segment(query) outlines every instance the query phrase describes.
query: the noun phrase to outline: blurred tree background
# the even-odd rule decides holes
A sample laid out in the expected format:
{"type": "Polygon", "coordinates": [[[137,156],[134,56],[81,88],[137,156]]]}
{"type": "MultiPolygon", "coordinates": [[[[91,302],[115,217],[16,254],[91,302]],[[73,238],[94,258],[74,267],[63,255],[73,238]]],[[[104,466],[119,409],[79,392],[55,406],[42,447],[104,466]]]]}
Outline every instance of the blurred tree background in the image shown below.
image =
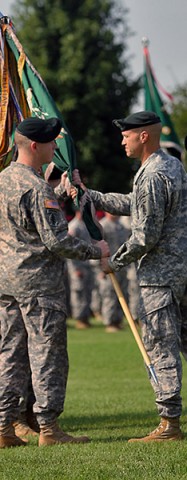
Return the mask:
{"type": "Polygon", "coordinates": [[[119,6],[119,0],[46,0],[15,0],[12,9],[12,18],[18,38],[21,42],[26,53],[44,80],[62,115],[73,137],[77,153],[77,161],[79,169],[88,186],[106,191],[128,192],[137,166],[137,162],[125,158],[125,154],[121,146],[121,134],[112,124],[113,118],[120,118],[129,114],[133,105],[136,101],[140,86],[140,79],[132,80],[132,76],[128,54],[128,43],[131,33],[128,23],[128,10],[119,6]]]}
{"type": "MultiPolygon", "coordinates": [[[[187,83],[186,83],[176,86],[175,90],[172,92],[174,100],[171,106],[171,117],[176,129],[176,131],[180,139],[181,143],[181,145],[184,145],[184,140],[187,135],[187,83]]],[[[185,151],[184,150],[183,158],[183,162],[187,170],[187,152],[185,151]]]]}

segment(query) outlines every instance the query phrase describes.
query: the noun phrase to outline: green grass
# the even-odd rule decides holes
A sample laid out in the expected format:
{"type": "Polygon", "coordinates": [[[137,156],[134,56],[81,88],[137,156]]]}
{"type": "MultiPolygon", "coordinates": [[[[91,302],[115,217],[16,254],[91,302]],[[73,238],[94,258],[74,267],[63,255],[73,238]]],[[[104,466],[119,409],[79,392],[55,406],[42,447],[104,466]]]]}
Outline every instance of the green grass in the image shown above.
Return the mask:
{"type": "MultiPolygon", "coordinates": [[[[186,455],[187,441],[152,444],[128,444],[127,440],[134,436],[141,436],[157,426],[158,420],[156,409],[154,403],[154,396],[141,355],[131,332],[127,326],[123,332],[112,334],[105,333],[103,326],[95,323],[92,329],[84,331],[74,330],[72,322],[68,329],[70,369],[66,401],[64,414],[60,418],[60,423],[64,430],[75,435],[86,434],[91,438],[91,443],[83,445],[62,445],[38,448],[36,439],[31,439],[27,447],[1,450],[0,455],[0,480],[117,480],[123,479],[128,480],[187,480],[186,455]]],[[[183,388],[183,406],[182,427],[187,439],[186,408],[187,367],[184,363],[183,388]]]]}

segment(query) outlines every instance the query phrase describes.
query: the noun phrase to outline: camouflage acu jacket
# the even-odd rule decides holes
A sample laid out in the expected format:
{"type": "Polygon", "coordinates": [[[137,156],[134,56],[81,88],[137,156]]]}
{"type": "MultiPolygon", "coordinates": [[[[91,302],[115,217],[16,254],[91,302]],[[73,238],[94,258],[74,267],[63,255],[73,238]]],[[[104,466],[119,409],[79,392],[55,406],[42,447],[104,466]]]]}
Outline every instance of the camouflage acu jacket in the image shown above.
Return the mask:
{"type": "Polygon", "coordinates": [[[154,285],[163,286],[170,286],[174,289],[184,285],[187,281],[187,176],[180,161],[160,149],[153,153],[139,169],[134,179],[133,192],[127,195],[112,193],[103,194],[89,189],[90,195],[96,207],[119,215],[131,215],[132,227],[132,235],[115,253],[110,259],[110,264],[113,270],[118,270],[133,261],[138,261],[138,277],[140,286],[154,285]]]}
{"type": "Polygon", "coordinates": [[[90,258],[101,258],[101,252],[99,248],[69,235],[67,222],[54,194],[53,190],[37,173],[33,168],[16,162],[7,167],[0,175],[0,293],[26,296],[36,294],[40,295],[56,293],[63,290],[63,273],[64,257],[73,258],[84,260],[90,258]]]}

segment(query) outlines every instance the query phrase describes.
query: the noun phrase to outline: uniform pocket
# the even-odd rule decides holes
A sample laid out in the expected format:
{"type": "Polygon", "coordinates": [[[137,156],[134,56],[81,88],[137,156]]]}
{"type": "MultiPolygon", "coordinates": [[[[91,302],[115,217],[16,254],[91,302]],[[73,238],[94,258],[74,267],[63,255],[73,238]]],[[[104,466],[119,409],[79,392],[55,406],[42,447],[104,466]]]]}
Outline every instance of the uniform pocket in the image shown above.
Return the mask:
{"type": "Polygon", "coordinates": [[[65,309],[65,301],[58,296],[58,298],[57,298],[54,296],[46,296],[44,297],[38,297],[37,296],[38,304],[41,308],[45,308],[49,310],[62,311],[66,310],[65,309]]]}
{"type": "MultiPolygon", "coordinates": [[[[177,307],[173,299],[172,290],[169,288],[154,289],[150,294],[152,293],[151,298],[147,295],[147,291],[143,291],[141,297],[142,304],[141,315],[142,337],[146,348],[149,352],[154,350],[155,359],[156,358],[162,357],[162,359],[171,355],[171,351],[176,349],[176,345],[178,342],[178,333],[179,327],[177,307]],[[169,350],[167,349],[169,344],[169,350]]],[[[144,290],[153,290],[147,288],[144,290]]]]}
{"type": "Polygon", "coordinates": [[[32,305],[29,306],[30,310],[27,315],[27,319],[29,323],[29,327],[34,335],[37,335],[41,342],[45,337],[50,342],[56,342],[56,339],[60,337],[66,327],[66,315],[64,311],[64,302],[58,297],[48,296],[46,297],[35,297],[32,302],[32,305]]]}
{"type": "Polygon", "coordinates": [[[168,287],[141,287],[140,290],[139,311],[139,317],[143,322],[143,318],[147,315],[148,315],[173,303],[173,297],[171,289],[168,287]]]}

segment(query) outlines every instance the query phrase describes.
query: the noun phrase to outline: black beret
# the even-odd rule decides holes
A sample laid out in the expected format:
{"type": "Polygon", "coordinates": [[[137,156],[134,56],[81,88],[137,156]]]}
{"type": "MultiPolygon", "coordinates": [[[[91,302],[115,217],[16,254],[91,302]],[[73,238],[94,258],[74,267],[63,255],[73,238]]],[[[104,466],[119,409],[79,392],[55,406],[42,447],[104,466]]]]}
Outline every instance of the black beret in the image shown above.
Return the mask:
{"type": "Polygon", "coordinates": [[[161,121],[160,117],[155,114],[154,112],[150,111],[141,111],[130,115],[125,118],[119,119],[114,119],[112,123],[122,131],[124,131],[155,124],[160,123],[161,123],[161,121]]]}
{"type": "Polygon", "coordinates": [[[22,135],[33,141],[40,143],[47,143],[53,141],[59,134],[62,127],[61,121],[57,118],[53,118],[43,119],[36,117],[30,117],[25,119],[17,126],[16,130],[22,135]]]}

